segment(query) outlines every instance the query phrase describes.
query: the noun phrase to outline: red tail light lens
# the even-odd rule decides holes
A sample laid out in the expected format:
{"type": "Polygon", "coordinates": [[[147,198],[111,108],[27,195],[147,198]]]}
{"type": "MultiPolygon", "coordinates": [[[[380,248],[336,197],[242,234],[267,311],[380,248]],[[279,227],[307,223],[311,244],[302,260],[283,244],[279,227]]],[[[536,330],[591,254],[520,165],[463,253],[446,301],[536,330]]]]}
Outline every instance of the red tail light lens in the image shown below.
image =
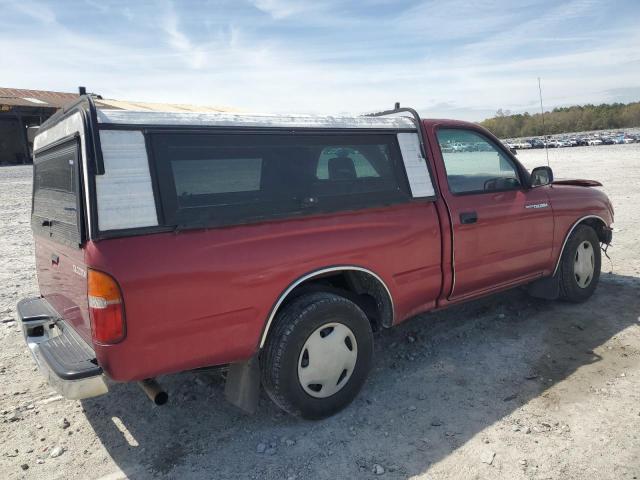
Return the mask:
{"type": "Polygon", "coordinates": [[[88,300],[93,340],[98,343],[105,344],[111,344],[119,342],[124,339],[126,332],[125,325],[124,306],[120,289],[116,281],[108,274],[94,270],[88,269],[88,300]]]}

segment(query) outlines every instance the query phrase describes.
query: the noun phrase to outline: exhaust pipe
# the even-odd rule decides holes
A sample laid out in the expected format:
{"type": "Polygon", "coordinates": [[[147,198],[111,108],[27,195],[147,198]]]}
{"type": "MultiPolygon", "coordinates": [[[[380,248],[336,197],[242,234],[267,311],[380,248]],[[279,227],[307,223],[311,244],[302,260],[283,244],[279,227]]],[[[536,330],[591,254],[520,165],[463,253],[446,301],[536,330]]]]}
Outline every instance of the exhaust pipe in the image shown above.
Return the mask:
{"type": "Polygon", "coordinates": [[[166,404],[168,400],[168,395],[157,382],[154,378],[149,378],[138,382],[138,384],[151,401],[158,406],[166,404]]]}

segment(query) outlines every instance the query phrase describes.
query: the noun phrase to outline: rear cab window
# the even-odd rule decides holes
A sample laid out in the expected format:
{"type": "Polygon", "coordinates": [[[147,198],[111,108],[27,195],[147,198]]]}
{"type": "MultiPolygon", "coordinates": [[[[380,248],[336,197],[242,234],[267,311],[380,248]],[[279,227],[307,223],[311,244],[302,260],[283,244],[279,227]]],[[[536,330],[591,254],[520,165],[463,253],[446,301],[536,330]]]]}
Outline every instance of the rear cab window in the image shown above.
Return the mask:
{"type": "Polygon", "coordinates": [[[179,225],[190,226],[235,224],[314,213],[349,210],[386,205],[408,201],[411,195],[396,136],[392,134],[317,134],[307,133],[291,134],[275,133],[263,134],[169,133],[151,132],[150,136],[165,225],[179,225]]]}
{"type": "Polygon", "coordinates": [[[75,137],[35,153],[34,161],[32,216],[31,220],[34,233],[66,245],[78,247],[82,241],[82,231],[79,196],[80,186],[78,161],[79,157],[79,139],[75,137]]]}

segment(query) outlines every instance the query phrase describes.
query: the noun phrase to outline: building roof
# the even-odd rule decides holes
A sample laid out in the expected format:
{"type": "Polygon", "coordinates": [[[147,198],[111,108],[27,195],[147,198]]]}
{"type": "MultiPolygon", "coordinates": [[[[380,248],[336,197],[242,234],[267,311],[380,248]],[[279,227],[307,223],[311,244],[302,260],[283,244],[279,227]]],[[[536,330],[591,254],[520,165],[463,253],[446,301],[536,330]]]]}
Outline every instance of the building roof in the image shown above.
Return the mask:
{"type": "Polygon", "coordinates": [[[183,113],[196,112],[200,113],[223,112],[239,112],[240,110],[229,107],[219,106],[208,106],[185,104],[153,103],[147,102],[143,102],[96,98],[95,100],[96,106],[100,109],[106,109],[125,110],[143,112],[162,112],[183,113]]]}
{"type": "MultiPolygon", "coordinates": [[[[53,108],[57,109],[75,101],[79,98],[78,94],[72,93],[49,91],[6,88],[0,87],[0,106],[17,107],[15,106],[28,107],[53,108]]],[[[179,104],[157,103],[105,99],[94,97],[97,107],[102,108],[120,110],[173,112],[177,113],[198,112],[202,113],[221,112],[238,112],[239,110],[233,108],[220,106],[199,106],[187,104],[179,104]]]]}
{"type": "Polygon", "coordinates": [[[78,98],[78,94],[61,92],[6,88],[0,88],[0,105],[36,107],[47,108],[59,108],[68,103],[72,102],[78,98]]]}

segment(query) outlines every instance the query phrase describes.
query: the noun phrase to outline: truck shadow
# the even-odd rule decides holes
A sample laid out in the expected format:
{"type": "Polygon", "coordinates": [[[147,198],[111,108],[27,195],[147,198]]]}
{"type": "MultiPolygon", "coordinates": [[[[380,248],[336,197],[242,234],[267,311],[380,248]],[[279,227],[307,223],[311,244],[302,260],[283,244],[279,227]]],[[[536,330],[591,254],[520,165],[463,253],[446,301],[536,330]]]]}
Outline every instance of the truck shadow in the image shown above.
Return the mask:
{"type": "Polygon", "coordinates": [[[583,366],[606,361],[608,356],[625,355],[623,345],[598,348],[628,327],[638,324],[640,313],[640,278],[606,275],[593,298],[581,305],[532,299],[519,289],[440,312],[424,315],[376,335],[376,362],[369,381],[355,402],[342,413],[321,422],[306,422],[284,415],[263,395],[257,415],[245,416],[224,401],[222,377],[212,373],[186,373],[159,379],[170,395],[169,405],[155,408],[136,385],[116,384],[108,396],[82,401],[85,414],[103,445],[124,473],[133,478],[169,477],[238,478],[370,478],[374,463],[384,465],[388,477],[405,478],[421,474],[497,421],[534,399],[552,404],[559,400],[548,390],[583,366]]]}

